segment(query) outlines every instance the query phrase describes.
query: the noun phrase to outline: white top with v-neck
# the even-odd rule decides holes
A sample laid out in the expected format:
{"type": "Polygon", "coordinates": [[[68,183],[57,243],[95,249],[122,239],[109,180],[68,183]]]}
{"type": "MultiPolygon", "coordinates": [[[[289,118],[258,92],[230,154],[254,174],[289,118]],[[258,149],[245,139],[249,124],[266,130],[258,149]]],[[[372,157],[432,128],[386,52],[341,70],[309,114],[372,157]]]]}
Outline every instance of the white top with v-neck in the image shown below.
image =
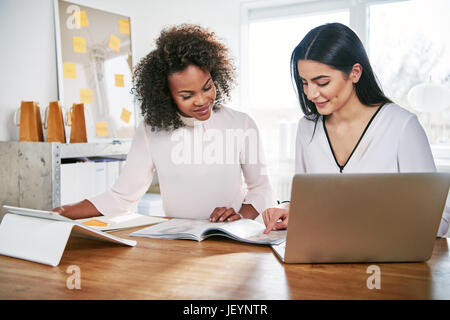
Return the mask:
{"type": "MultiPolygon", "coordinates": [[[[328,139],[322,115],[316,123],[304,117],[300,119],[297,132],[295,170],[296,173],[383,173],[410,172],[435,172],[436,168],[429,143],[423,128],[414,114],[395,104],[389,103],[382,106],[374,115],[365,130],[356,147],[344,166],[340,167],[335,159],[331,145],[328,139]]],[[[447,232],[450,209],[446,207],[438,234],[440,237],[447,232]]]]}
{"type": "Polygon", "coordinates": [[[223,106],[219,110],[211,112],[211,117],[205,121],[198,121],[193,118],[180,117],[185,126],[172,131],[152,131],[150,127],[143,122],[137,128],[126,163],[120,176],[112,188],[104,193],[89,199],[103,215],[110,216],[126,214],[133,209],[150,186],[155,170],[157,171],[165,216],[172,217],[198,219],[207,219],[216,207],[234,208],[238,213],[243,203],[252,205],[260,213],[270,206],[273,200],[260,140],[258,130],[254,121],[246,114],[223,106]]]}
{"type": "MultiPolygon", "coordinates": [[[[412,113],[395,104],[390,103],[384,105],[374,115],[358,144],[342,169],[342,173],[363,173],[432,172],[436,170],[429,143],[425,133],[416,116],[412,113]]],[[[296,173],[340,173],[341,169],[335,160],[332,149],[327,137],[322,115],[316,123],[303,117],[299,122],[296,145],[296,173]]]]}

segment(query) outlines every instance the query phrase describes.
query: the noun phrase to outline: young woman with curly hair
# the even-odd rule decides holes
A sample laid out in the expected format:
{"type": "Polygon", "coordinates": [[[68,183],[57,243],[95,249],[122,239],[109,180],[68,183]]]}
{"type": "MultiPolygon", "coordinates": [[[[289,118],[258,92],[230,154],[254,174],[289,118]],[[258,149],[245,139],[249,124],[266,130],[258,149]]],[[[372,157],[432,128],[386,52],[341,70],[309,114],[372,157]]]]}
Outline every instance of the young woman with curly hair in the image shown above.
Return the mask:
{"type": "Polygon", "coordinates": [[[270,205],[272,198],[271,189],[266,172],[258,130],[253,120],[246,114],[223,106],[223,102],[230,96],[234,78],[234,69],[225,46],[216,39],[214,33],[195,25],[180,25],[163,30],[156,42],[156,48],[140,61],[134,72],[134,92],[140,104],[144,119],[137,128],[127,160],[120,177],[111,189],[104,193],[72,205],[67,205],[53,209],[62,215],[74,219],[103,215],[108,216],[125,214],[135,206],[151,184],[155,169],[158,174],[165,215],[171,217],[205,219],[212,221],[231,221],[243,218],[253,219],[270,205]],[[243,186],[242,176],[245,180],[246,190],[243,186]]]}

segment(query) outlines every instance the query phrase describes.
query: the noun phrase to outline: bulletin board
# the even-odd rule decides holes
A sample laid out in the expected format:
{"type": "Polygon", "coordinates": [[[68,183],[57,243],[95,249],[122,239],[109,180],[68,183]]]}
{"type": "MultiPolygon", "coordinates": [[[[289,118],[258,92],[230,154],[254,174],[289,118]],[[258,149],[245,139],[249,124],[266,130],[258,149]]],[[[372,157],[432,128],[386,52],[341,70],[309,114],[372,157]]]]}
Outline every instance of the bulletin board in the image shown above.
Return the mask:
{"type": "Polygon", "coordinates": [[[127,139],[133,137],[137,120],[135,103],[131,93],[132,83],[132,55],[130,17],[108,12],[61,0],[55,0],[55,23],[58,63],[58,99],[66,111],[70,111],[71,106],[75,103],[84,103],[84,109],[88,142],[96,142],[114,139],[127,139]]]}

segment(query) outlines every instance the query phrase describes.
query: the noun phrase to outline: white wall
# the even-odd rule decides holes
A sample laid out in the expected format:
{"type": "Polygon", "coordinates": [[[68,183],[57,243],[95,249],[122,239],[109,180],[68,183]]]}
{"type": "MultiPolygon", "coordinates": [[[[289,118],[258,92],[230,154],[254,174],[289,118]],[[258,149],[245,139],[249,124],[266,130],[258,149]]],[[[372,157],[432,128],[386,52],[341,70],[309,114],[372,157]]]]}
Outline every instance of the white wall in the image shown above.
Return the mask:
{"type": "MultiPolygon", "coordinates": [[[[13,113],[20,105],[20,100],[31,100],[40,102],[41,108],[45,108],[49,101],[58,100],[57,83],[56,48],[54,31],[53,0],[0,0],[0,39],[2,39],[2,50],[0,54],[0,141],[18,141],[18,128],[13,125],[13,113]]],[[[237,68],[239,63],[240,31],[240,0],[79,0],[75,0],[71,2],[131,17],[131,24],[133,59],[134,65],[153,48],[154,41],[158,36],[162,27],[180,23],[196,23],[209,28],[229,47],[237,68]]],[[[237,101],[235,94],[233,101],[237,101]]]]}
{"type": "Polygon", "coordinates": [[[12,120],[14,111],[19,107],[21,100],[29,100],[38,101],[42,104],[57,99],[57,82],[56,59],[53,11],[53,5],[51,0],[39,1],[39,7],[36,0],[0,0],[0,37],[2,41],[0,57],[0,140],[18,140],[18,128],[13,125],[12,120]]]}

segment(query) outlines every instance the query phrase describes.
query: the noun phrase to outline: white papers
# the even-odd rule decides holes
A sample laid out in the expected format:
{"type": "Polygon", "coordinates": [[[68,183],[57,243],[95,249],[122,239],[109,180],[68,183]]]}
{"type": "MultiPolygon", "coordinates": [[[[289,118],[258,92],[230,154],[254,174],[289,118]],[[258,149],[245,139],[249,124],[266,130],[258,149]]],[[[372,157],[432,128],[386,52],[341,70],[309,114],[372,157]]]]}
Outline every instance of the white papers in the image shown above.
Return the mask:
{"type": "Polygon", "coordinates": [[[106,181],[107,185],[106,188],[108,189],[112,187],[118,178],[120,174],[120,165],[126,161],[111,161],[109,162],[105,162],[106,166],[106,181]]]}
{"type": "MultiPolygon", "coordinates": [[[[69,204],[78,202],[95,195],[101,188],[100,184],[96,185],[97,180],[96,171],[96,163],[92,162],[79,162],[75,163],[61,164],[61,205],[69,204]]],[[[103,181],[105,178],[104,173],[100,169],[99,173],[103,173],[103,181]]],[[[104,181],[102,185],[104,189],[104,181]]]]}
{"type": "Polygon", "coordinates": [[[118,230],[122,229],[135,227],[142,226],[159,223],[167,221],[167,219],[149,216],[144,215],[135,213],[128,213],[130,214],[113,217],[107,217],[103,216],[76,220],[78,222],[85,225],[87,223],[89,227],[97,230],[106,231],[118,230]],[[98,221],[108,224],[105,226],[101,226],[89,225],[89,221],[98,221]]]}
{"type": "Polygon", "coordinates": [[[121,165],[126,161],[122,161],[113,159],[95,159],[94,161],[90,161],[71,163],[65,163],[61,164],[61,205],[75,203],[102,193],[112,187],[119,176],[121,165]]]}
{"type": "Polygon", "coordinates": [[[140,213],[147,215],[156,216],[165,216],[164,210],[163,209],[163,205],[162,198],[160,194],[147,193],[143,195],[137,206],[137,212],[140,213]]]}

